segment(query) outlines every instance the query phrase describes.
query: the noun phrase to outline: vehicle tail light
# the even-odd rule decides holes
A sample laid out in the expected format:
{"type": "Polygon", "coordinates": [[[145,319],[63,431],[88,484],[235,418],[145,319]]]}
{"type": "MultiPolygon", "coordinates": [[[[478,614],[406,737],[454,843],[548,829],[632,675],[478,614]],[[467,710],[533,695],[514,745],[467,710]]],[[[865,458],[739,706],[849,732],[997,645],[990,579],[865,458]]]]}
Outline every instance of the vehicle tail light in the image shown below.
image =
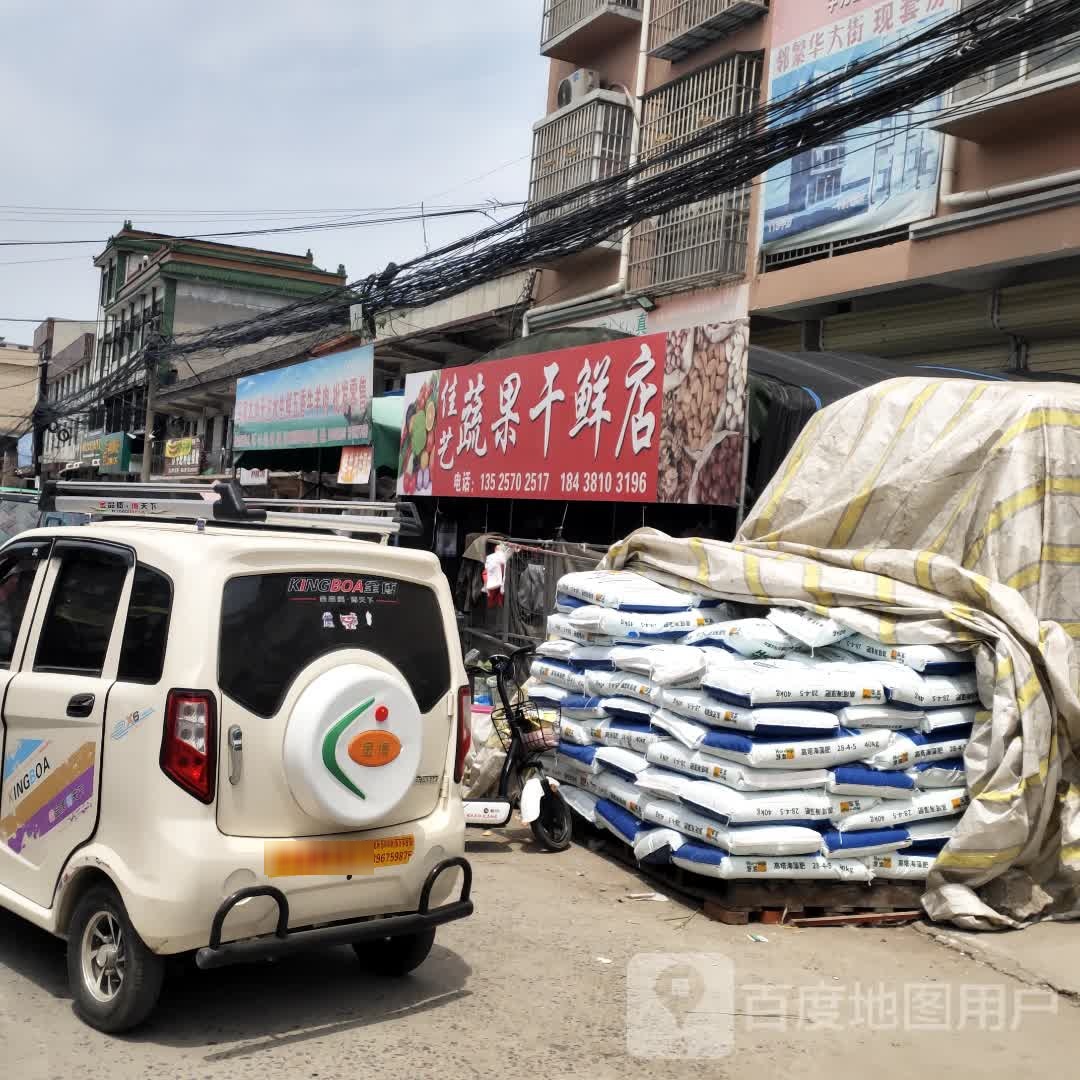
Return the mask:
{"type": "Polygon", "coordinates": [[[214,799],[216,759],[216,712],[214,696],[202,691],[172,690],[168,694],[160,761],[163,772],[184,790],[204,803],[210,804],[214,799]]]}
{"type": "Polygon", "coordinates": [[[454,783],[461,783],[464,774],[465,760],[471,744],[471,692],[469,687],[465,686],[458,690],[458,703],[455,762],[454,769],[454,783]]]}

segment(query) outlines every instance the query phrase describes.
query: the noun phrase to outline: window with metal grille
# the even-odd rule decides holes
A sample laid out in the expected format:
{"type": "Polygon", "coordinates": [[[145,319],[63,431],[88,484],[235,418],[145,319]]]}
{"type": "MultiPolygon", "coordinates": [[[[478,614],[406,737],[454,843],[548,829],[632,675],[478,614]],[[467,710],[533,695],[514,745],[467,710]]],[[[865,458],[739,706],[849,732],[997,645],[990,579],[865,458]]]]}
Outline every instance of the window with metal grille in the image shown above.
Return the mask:
{"type": "MultiPolygon", "coordinates": [[[[631,233],[629,287],[635,291],[679,288],[696,281],[733,279],[745,274],[749,225],[750,185],[745,185],[637,224],[631,233]]],[[[761,55],[738,54],[659,88],[644,98],[640,154],[646,163],[652,158],[656,164],[646,172],[655,175],[709,153],[716,149],[716,142],[678,154],[679,147],[718,123],[751,113],[758,100],[761,72],[761,55]],[[663,161],[654,160],[675,151],[663,161]]]]}
{"type": "MultiPolygon", "coordinates": [[[[1075,67],[1080,78],[1080,33],[1068,36],[1055,46],[1021,54],[999,63],[958,85],[952,94],[954,102],[971,101],[1008,86],[1020,86],[1056,76],[1060,78],[1063,70],[1075,67]]],[[[1045,0],[1016,0],[1015,6],[1000,17],[1005,20],[1015,14],[1036,10],[1045,0]]],[[[962,0],[961,9],[972,8],[983,0],[962,0]]]]}
{"type": "MultiPolygon", "coordinates": [[[[633,113],[624,94],[600,90],[591,93],[576,107],[562,109],[535,127],[530,184],[530,203],[534,205],[622,171],[628,166],[633,122],[633,113]]],[[[538,224],[587,203],[588,195],[555,209],[536,214],[533,219],[538,224]]]]}

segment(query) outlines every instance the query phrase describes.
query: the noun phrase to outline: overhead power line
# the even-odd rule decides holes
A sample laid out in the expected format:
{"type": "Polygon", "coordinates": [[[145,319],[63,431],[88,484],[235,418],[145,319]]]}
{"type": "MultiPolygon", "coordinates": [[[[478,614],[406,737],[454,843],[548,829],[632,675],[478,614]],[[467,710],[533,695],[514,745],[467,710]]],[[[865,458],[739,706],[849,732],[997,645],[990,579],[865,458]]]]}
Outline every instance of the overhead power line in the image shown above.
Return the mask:
{"type": "MultiPolygon", "coordinates": [[[[498,210],[524,206],[524,201],[511,202],[490,202],[455,208],[437,209],[422,209],[418,207],[412,212],[394,215],[374,216],[253,229],[245,229],[187,234],[170,238],[180,240],[218,239],[254,236],[312,232],[367,227],[384,224],[419,221],[491,213],[498,210]]],[[[0,247],[94,245],[103,246],[107,241],[99,237],[92,239],[9,240],[0,240],[0,247]]]]}
{"type": "Polygon", "coordinates": [[[428,305],[490,280],[582,251],[638,222],[742,187],[798,154],[836,142],[847,133],[934,100],[958,84],[1024,52],[1041,50],[1080,30],[1080,5],[1074,0],[1045,0],[1034,10],[1016,11],[1015,0],[983,0],[895,43],[868,54],[841,70],[709,127],[662,152],[646,156],[632,168],[533,205],[506,220],[398,266],[393,263],[364,280],[298,301],[254,318],[176,337],[153,346],[154,362],[171,361],[204,349],[225,350],[276,336],[318,331],[346,322],[351,304],[360,304],[371,331],[380,312],[428,305]]]}
{"type": "Polygon", "coordinates": [[[503,222],[349,286],[247,320],[180,337],[163,345],[165,357],[208,348],[225,349],[275,335],[314,330],[346,319],[351,304],[361,304],[369,321],[382,311],[427,305],[497,277],[579,252],[635,223],[743,186],[795,155],[836,141],[848,132],[918,106],[1002,61],[1058,42],[1080,28],[1080,5],[1073,0],[1044,0],[1037,9],[1017,12],[1014,0],[984,0],[905,38],[867,55],[842,70],[754,108],[745,115],[725,119],[661,153],[649,155],[632,168],[533,205],[503,222]]]}

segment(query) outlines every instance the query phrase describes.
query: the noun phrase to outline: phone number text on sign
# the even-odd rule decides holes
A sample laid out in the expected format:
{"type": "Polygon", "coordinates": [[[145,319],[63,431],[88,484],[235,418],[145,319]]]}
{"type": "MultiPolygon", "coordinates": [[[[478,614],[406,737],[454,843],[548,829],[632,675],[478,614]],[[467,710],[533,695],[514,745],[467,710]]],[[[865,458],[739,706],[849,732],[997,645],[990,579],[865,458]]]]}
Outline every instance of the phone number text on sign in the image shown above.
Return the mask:
{"type": "Polygon", "coordinates": [[[656,500],[662,413],[666,335],[658,334],[408,376],[406,383],[406,413],[401,442],[399,494],[544,499],[620,498],[648,502],[656,500]]]}

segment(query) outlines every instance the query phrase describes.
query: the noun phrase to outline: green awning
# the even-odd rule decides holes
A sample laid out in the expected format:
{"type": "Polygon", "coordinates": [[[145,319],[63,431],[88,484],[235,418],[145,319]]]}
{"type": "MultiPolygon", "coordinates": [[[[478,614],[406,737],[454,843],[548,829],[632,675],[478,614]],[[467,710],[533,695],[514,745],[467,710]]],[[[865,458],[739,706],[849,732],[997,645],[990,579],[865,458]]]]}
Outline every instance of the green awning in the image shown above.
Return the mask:
{"type": "Polygon", "coordinates": [[[405,412],[405,397],[401,396],[377,397],[372,400],[372,423],[373,431],[374,463],[375,469],[388,468],[396,474],[398,468],[401,433],[405,412]]]}

